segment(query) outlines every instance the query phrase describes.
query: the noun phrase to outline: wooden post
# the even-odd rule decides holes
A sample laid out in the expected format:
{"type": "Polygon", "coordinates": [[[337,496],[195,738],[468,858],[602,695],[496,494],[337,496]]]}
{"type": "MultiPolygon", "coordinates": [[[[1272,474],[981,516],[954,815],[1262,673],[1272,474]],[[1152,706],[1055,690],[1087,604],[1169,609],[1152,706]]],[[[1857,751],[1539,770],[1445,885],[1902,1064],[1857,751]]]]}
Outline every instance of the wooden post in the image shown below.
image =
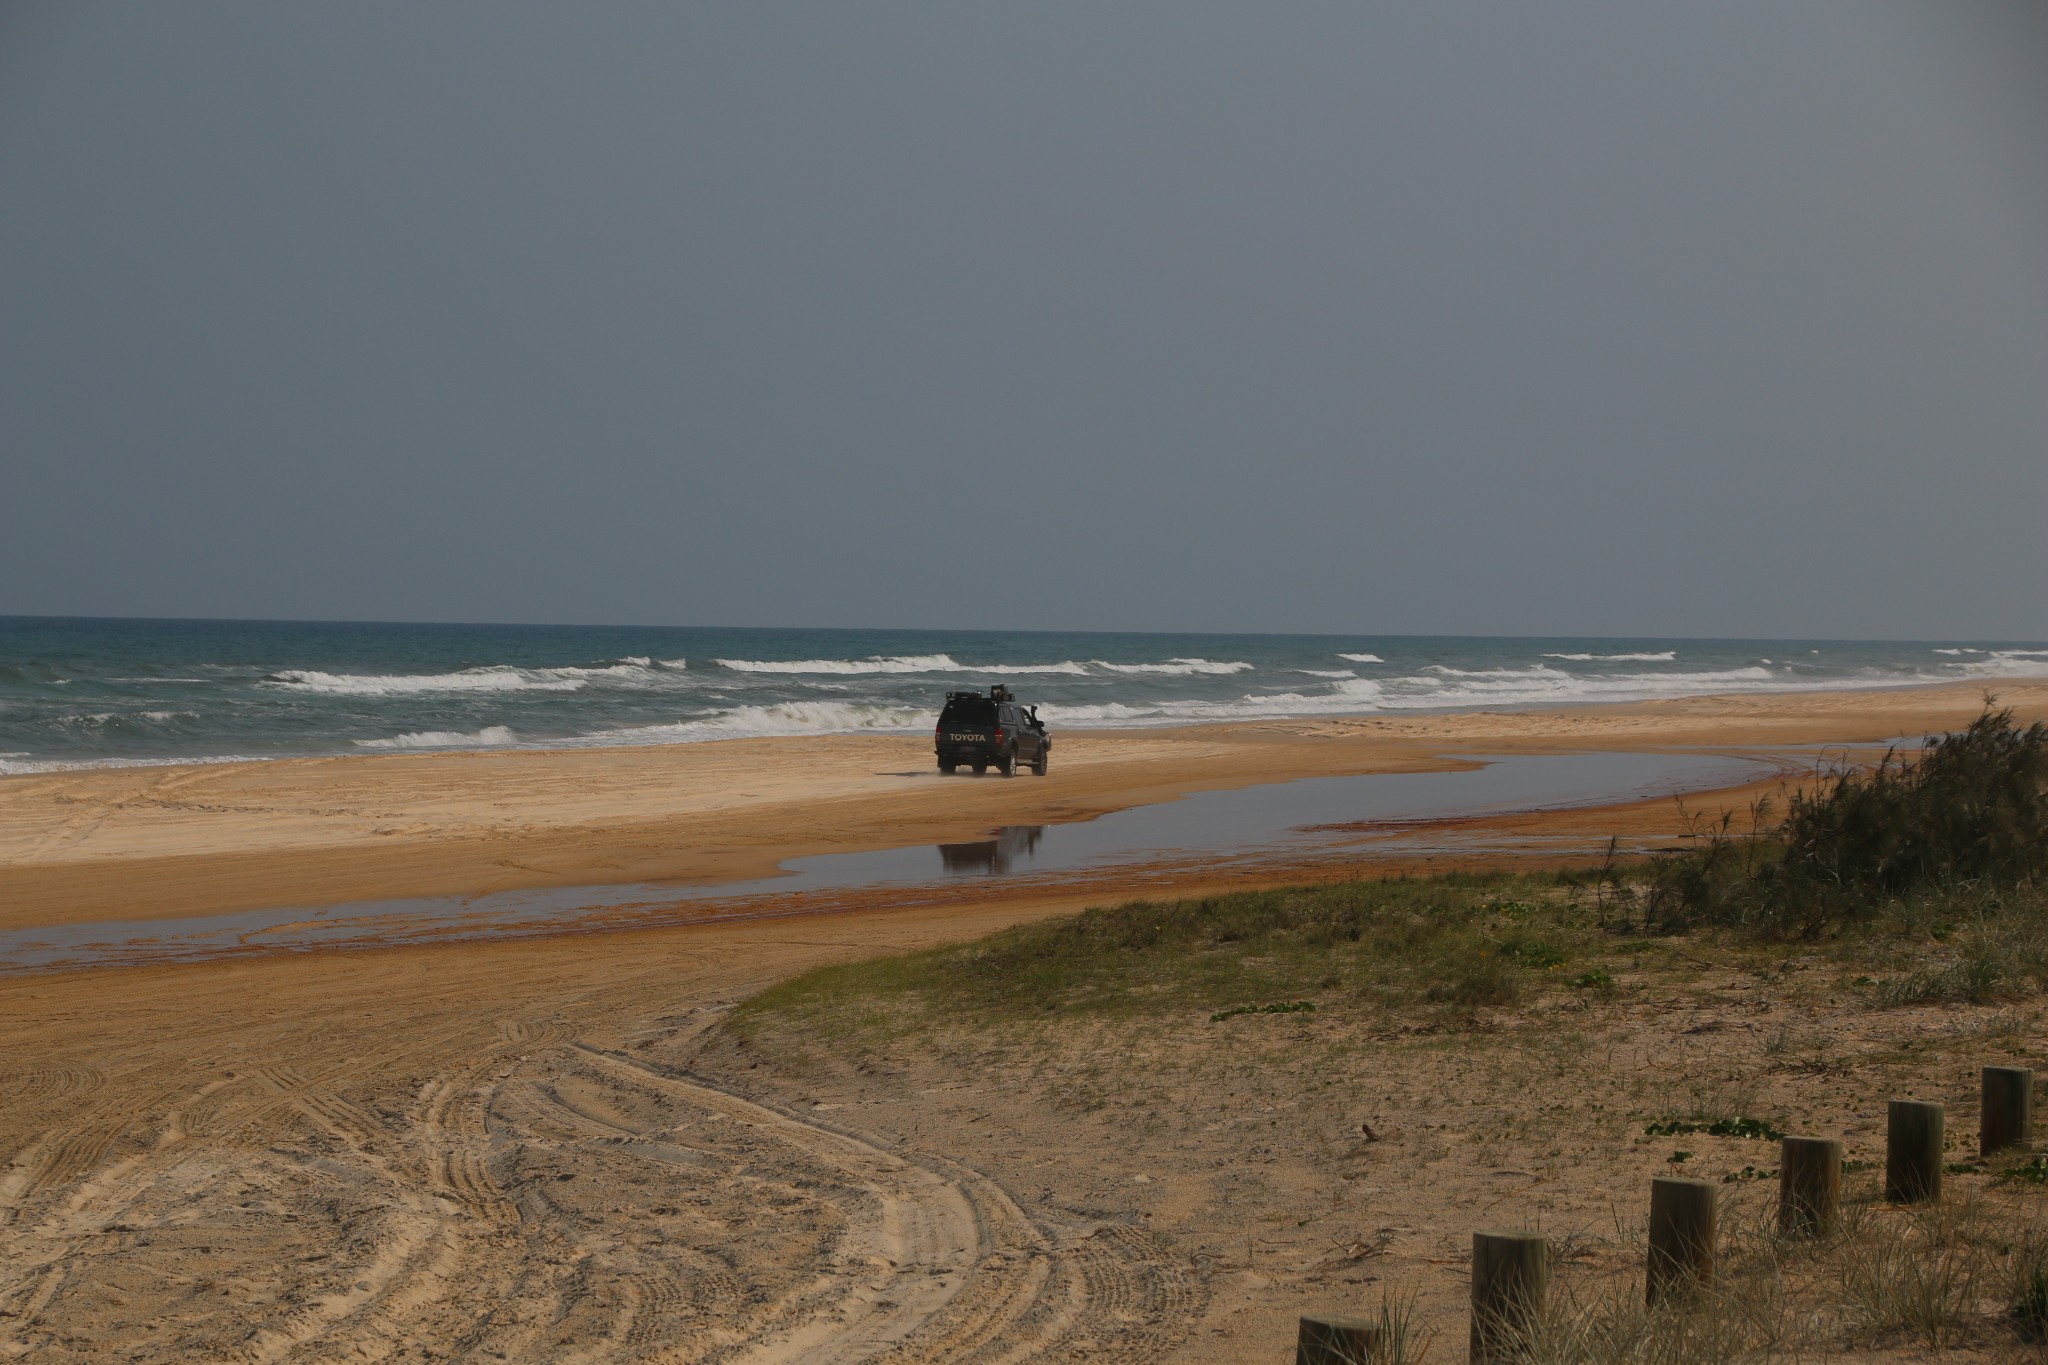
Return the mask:
{"type": "Polygon", "coordinates": [[[1382,1354],[1381,1330],[1377,1324],[1354,1318],[1321,1315],[1311,1316],[1300,1317],[1296,1365],[1376,1365],[1382,1354]]]}
{"type": "Polygon", "coordinates": [[[1652,1181],[1646,1295],[1649,1304],[1712,1282],[1715,1261],[1717,1185],[1705,1180],[1678,1178],[1657,1178],[1652,1181]]]}
{"type": "Polygon", "coordinates": [[[1472,1262],[1470,1360],[1477,1363],[1512,1360],[1524,1352],[1541,1316],[1547,1287],[1547,1244],[1540,1235],[1474,1233],[1472,1262]]]}
{"type": "Polygon", "coordinates": [[[1782,1139],[1779,1199],[1779,1231],[1787,1236],[1828,1236],[1838,1223],[1843,1145],[1838,1140],[1789,1136],[1782,1139]]]}
{"type": "Polygon", "coordinates": [[[1889,1102],[1886,1183],[1886,1198],[1893,1203],[1913,1203],[1939,1200],[1941,1191],[1945,1111],[1939,1103],[1894,1100],[1889,1102]]]}
{"type": "Polygon", "coordinates": [[[2025,1149],[2031,1146],[2032,1108],[2034,1077],[2031,1069],[2006,1067],[1985,1067],[1982,1072],[1982,1091],[1980,1126],[1980,1154],[1986,1158],[2009,1149],[2025,1149]]]}

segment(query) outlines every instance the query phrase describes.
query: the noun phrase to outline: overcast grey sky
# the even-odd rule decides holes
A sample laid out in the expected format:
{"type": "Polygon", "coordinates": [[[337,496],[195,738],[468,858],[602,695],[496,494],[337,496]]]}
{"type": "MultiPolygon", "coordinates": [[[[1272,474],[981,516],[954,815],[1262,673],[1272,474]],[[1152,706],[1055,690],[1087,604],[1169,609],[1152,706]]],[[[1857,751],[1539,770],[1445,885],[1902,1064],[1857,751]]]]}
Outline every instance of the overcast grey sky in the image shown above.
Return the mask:
{"type": "Polygon", "coordinates": [[[4,3],[0,29],[0,612],[649,623],[1700,635],[2048,637],[2048,4],[1898,3],[962,4],[4,3]]]}

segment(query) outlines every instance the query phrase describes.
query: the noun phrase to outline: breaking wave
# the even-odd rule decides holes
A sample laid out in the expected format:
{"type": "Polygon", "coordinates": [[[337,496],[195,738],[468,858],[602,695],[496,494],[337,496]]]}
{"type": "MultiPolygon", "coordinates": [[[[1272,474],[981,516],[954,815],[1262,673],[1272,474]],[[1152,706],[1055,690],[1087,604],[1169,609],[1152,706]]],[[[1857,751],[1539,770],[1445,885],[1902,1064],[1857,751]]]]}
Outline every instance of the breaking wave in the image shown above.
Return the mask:
{"type": "Polygon", "coordinates": [[[1383,663],[1384,661],[1380,656],[1370,653],[1340,653],[1336,657],[1358,663],[1383,663]]]}
{"type": "Polygon", "coordinates": [[[9,776],[59,772],[131,768],[264,762],[274,759],[275,755],[251,754],[232,754],[156,757],[105,757],[82,759],[33,759],[16,752],[0,755],[0,776],[9,776]]]}
{"type": "Polygon", "coordinates": [[[262,683],[331,695],[369,697],[430,693],[519,692],[574,692],[598,682],[620,685],[648,685],[662,682],[661,670],[678,670],[684,661],[665,661],[659,670],[648,658],[634,657],[600,665],[523,668],[498,665],[477,667],[447,673],[416,675],[361,675],[290,669],[263,675],[262,683]]]}
{"type": "Polygon", "coordinates": [[[1095,667],[1119,674],[1130,675],[1185,676],[1234,674],[1251,670],[1253,665],[1243,661],[1220,662],[1197,658],[1174,658],[1164,663],[1140,664],[1120,664],[1099,660],[1092,661],[1095,667]]]}
{"type": "Polygon", "coordinates": [[[975,665],[961,670],[969,673],[999,675],[1052,675],[1089,676],[1087,665],[1072,661],[1064,661],[1056,664],[998,665],[975,665]]]}
{"type": "Polygon", "coordinates": [[[769,661],[718,658],[712,661],[721,667],[744,673],[762,674],[862,675],[885,674],[947,673],[1006,675],[1087,675],[1087,666],[1073,661],[1045,664],[967,665],[944,653],[928,655],[876,656],[856,660],[824,659],[769,661]]]}
{"type": "Polygon", "coordinates": [[[361,747],[380,749],[433,749],[510,746],[519,743],[518,737],[508,726],[486,726],[476,732],[422,731],[375,739],[359,739],[354,742],[361,747]]]}
{"type": "Polygon", "coordinates": [[[569,747],[678,743],[727,738],[751,738],[787,735],[920,730],[930,728],[937,716],[932,710],[838,702],[786,702],[777,704],[741,706],[714,716],[668,724],[604,730],[562,743],[569,747]]]}
{"type": "Polygon", "coordinates": [[[1595,653],[1545,653],[1543,657],[1565,661],[1586,662],[1672,662],[1677,658],[1677,651],[1603,654],[1595,653]]]}
{"type": "Polygon", "coordinates": [[[433,675],[366,675],[336,674],[315,670],[285,670],[265,676],[261,682],[333,695],[373,697],[433,692],[575,691],[587,685],[582,678],[546,676],[551,671],[529,670],[506,667],[487,667],[433,675]]]}
{"type": "Polygon", "coordinates": [[[890,674],[967,671],[948,654],[929,655],[875,656],[860,660],[820,659],[785,661],[765,661],[719,658],[712,661],[721,667],[745,673],[766,674],[890,674]]]}

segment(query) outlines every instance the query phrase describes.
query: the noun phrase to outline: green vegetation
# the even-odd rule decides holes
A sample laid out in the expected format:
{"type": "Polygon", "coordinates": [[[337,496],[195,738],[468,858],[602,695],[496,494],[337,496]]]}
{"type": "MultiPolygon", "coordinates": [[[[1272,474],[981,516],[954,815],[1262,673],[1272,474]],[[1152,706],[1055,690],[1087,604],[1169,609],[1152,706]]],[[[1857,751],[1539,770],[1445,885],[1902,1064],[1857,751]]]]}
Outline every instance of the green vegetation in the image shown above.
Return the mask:
{"type": "Polygon", "coordinates": [[[736,1027],[770,1014],[834,1012],[850,1027],[881,1027],[889,1016],[910,1027],[918,1017],[972,1018],[987,1022],[1055,1015],[1123,1016],[1191,1010],[1219,1019],[1245,1014],[1290,1013],[1333,1003],[1433,1010],[1449,1021],[1480,1008],[1512,1005],[1561,969],[1572,955],[1597,956],[1608,943],[1596,920],[1556,878],[1502,875],[1332,883],[1170,902],[1135,901],[1015,927],[972,943],[819,970],[773,988],[740,1007],[736,1027]],[[1284,1001],[1284,1006],[1246,1006],[1246,1000],[1284,1001]]]}
{"type": "Polygon", "coordinates": [[[1618,886],[1617,903],[1637,912],[1643,926],[1666,932],[1704,925],[1734,926],[1778,937],[1815,938],[1849,924],[1866,923],[1892,906],[1978,908],[1987,896],[2034,887],[2048,874],[2048,725],[2016,726],[2011,712],[1989,706],[1963,731],[1930,738],[1916,756],[1891,752],[1873,769],[1845,767],[1822,775],[1812,789],[1793,793],[1782,821],[1768,826],[1764,809],[1753,810],[1753,834],[1735,836],[1731,816],[1699,832],[1699,851],[1658,860],[1642,886],[1618,886]]]}
{"type": "Polygon", "coordinates": [[[1678,1135],[1702,1133],[1712,1136],[1724,1136],[1751,1139],[1777,1141],[1785,1136],[1784,1132],[1766,1121],[1750,1117],[1739,1117],[1703,1122],[1687,1120],[1669,1120],[1653,1122],[1645,1127],[1644,1134],[1651,1136],[1678,1135]]]}
{"type": "Polygon", "coordinates": [[[1650,967],[1672,935],[1720,936],[1735,955],[1777,941],[1834,940],[1839,958],[1873,970],[1856,978],[1876,1007],[1988,1002],[2048,985],[2048,726],[2016,727],[2009,712],[1989,709],[1964,731],[1934,738],[1911,760],[1892,753],[1873,770],[1836,772],[1792,799],[1783,820],[1738,838],[1726,816],[1696,850],[1574,876],[1474,874],[1333,883],[1168,902],[1134,901],[1013,928],[973,943],[824,969],[782,984],[743,1005],[734,1022],[743,1032],[769,1015],[832,1015],[851,1031],[922,1028],[939,1018],[987,1023],[1051,1016],[1132,1016],[1197,1011],[1216,1020],[1340,1005],[1431,1015],[1437,1028],[1467,1027],[1556,985],[1607,995],[1618,991],[1617,973],[1650,967]]]}

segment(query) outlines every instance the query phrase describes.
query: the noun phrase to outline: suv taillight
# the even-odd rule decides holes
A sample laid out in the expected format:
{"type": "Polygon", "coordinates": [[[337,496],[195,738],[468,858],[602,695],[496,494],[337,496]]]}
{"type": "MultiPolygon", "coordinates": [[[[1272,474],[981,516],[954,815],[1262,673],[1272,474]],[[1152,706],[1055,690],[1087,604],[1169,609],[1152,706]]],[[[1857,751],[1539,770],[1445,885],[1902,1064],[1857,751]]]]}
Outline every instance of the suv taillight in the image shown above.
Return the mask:
{"type": "Polygon", "coordinates": [[[1003,730],[1000,726],[995,729],[995,743],[999,746],[1004,743],[1005,735],[1003,730]]]}

